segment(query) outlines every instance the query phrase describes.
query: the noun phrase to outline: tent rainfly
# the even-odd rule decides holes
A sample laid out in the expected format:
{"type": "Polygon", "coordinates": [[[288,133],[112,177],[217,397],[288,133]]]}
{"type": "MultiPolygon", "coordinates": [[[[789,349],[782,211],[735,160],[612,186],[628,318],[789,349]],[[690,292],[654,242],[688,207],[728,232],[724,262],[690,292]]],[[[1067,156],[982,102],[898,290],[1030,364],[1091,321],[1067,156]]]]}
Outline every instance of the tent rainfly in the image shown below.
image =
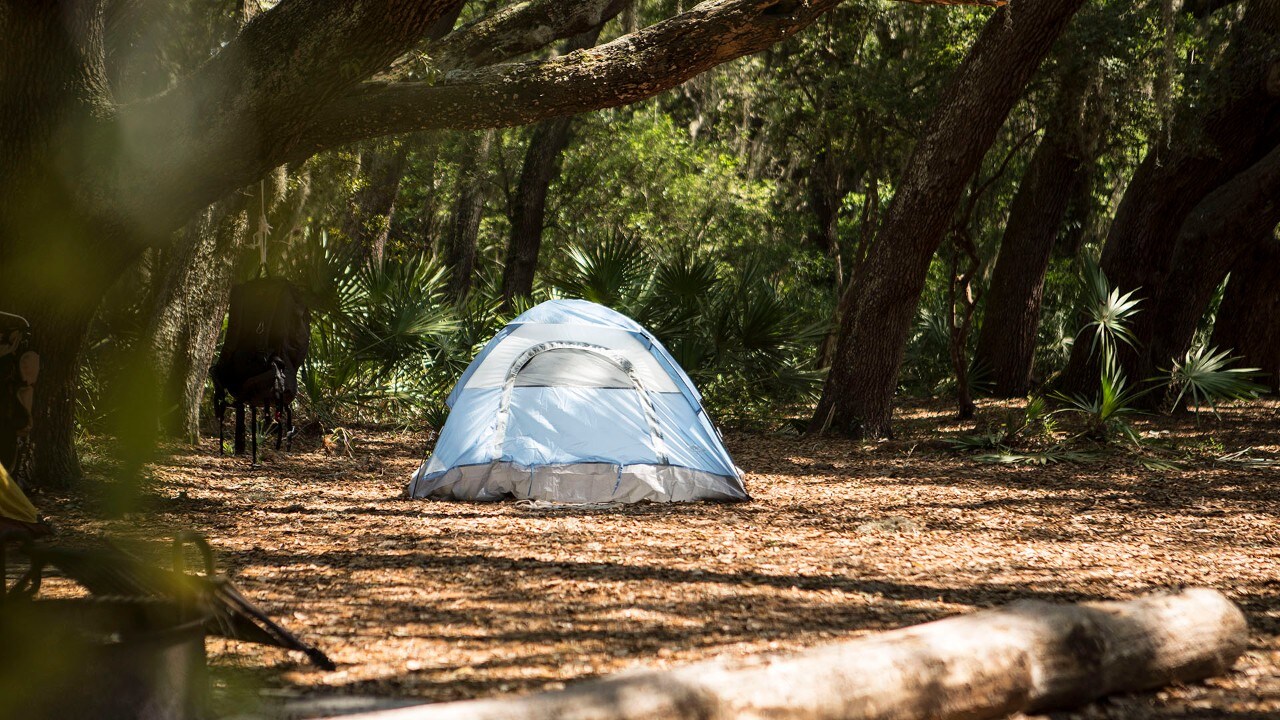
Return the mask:
{"type": "Polygon", "coordinates": [[[749,499],[740,476],[701,404],[701,397],[686,374],[654,336],[630,318],[597,304],[580,300],[551,300],[526,311],[498,333],[472,361],[447,400],[452,410],[430,458],[415,474],[407,489],[409,496],[473,500],[526,499],[573,503],[749,499]]]}

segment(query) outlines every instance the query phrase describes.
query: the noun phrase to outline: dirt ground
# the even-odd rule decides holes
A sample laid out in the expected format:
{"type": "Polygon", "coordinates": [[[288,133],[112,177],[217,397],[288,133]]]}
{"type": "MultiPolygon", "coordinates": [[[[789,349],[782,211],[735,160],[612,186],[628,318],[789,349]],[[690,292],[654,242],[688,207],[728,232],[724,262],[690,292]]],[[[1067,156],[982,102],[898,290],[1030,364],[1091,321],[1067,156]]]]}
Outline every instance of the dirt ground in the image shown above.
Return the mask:
{"type": "MultiPolygon", "coordinates": [[[[352,428],[350,455],[317,442],[292,454],[271,454],[254,470],[244,458],[218,457],[213,440],[155,465],[146,513],[102,521],[85,495],[38,494],[35,501],[67,532],[161,537],[177,528],[194,528],[211,539],[223,567],[250,597],[286,626],[323,648],[340,666],[334,673],[313,669],[298,654],[219,640],[210,641],[220,712],[245,716],[308,712],[297,700],[324,696],[393,697],[436,701],[536,691],[637,667],[669,667],[719,655],[789,651],[1028,598],[1061,601],[1116,599],[1189,586],[1217,587],[1244,608],[1252,628],[1251,646],[1230,676],[1144,695],[1110,698],[1062,718],[1280,718],[1280,462],[1280,405],[1271,402],[1224,410],[1222,421],[1154,418],[1141,425],[1176,465],[1148,467],[1128,455],[1113,455],[1087,464],[989,465],[952,451],[938,438],[972,430],[949,419],[945,407],[916,406],[903,411],[899,438],[877,444],[775,435],[729,435],[726,440],[755,500],[742,504],[641,505],[589,510],[532,510],[511,503],[471,504],[402,499],[403,487],[424,456],[425,435],[352,428]],[[1255,463],[1219,459],[1247,447],[1255,463]]],[[[986,405],[988,420],[1002,411],[986,405]]]]}

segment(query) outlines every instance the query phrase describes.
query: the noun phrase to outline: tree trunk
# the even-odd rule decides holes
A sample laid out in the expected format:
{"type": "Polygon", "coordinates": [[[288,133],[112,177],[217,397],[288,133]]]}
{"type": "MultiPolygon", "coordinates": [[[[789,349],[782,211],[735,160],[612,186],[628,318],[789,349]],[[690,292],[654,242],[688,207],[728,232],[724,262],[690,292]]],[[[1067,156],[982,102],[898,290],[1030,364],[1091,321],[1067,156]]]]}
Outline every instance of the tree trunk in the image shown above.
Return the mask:
{"type": "Polygon", "coordinates": [[[1231,269],[1230,278],[1218,310],[1210,345],[1222,350],[1229,349],[1241,358],[1239,366],[1259,368],[1267,376],[1262,380],[1274,394],[1280,394],[1280,242],[1275,239],[1273,231],[1250,250],[1240,255],[1231,269]]]}
{"type": "Polygon", "coordinates": [[[155,377],[165,384],[161,404],[163,430],[194,445],[200,440],[200,406],[208,371],[214,356],[222,320],[226,313],[234,271],[237,242],[247,231],[246,196],[238,195],[209,208],[182,230],[182,238],[166,252],[162,279],[148,327],[155,377]]]}
{"type": "Polygon", "coordinates": [[[1210,194],[1191,212],[1178,237],[1168,274],[1154,303],[1149,352],[1144,369],[1147,377],[1168,368],[1191,348],[1197,328],[1217,289],[1240,256],[1245,255],[1252,245],[1273,243],[1272,237],[1280,217],[1280,150],[1280,144],[1263,159],[1210,194]]]}
{"type": "Polygon", "coordinates": [[[973,317],[980,294],[974,291],[973,282],[981,266],[981,257],[968,229],[968,217],[964,226],[953,230],[948,293],[948,324],[949,354],[956,382],[957,420],[968,420],[974,417],[976,410],[971,391],[970,364],[966,355],[973,317]]]}
{"type": "Polygon", "coordinates": [[[33,484],[44,487],[67,487],[81,478],[82,471],[75,445],[75,431],[76,401],[82,352],[93,312],[68,308],[61,312],[39,310],[25,313],[37,335],[32,347],[40,354],[41,364],[40,379],[36,385],[34,398],[35,414],[31,436],[34,446],[33,484]]]}
{"type": "Polygon", "coordinates": [[[832,264],[831,275],[832,292],[837,301],[834,305],[830,327],[822,340],[815,358],[815,369],[827,369],[833,364],[840,325],[838,300],[845,286],[845,275],[839,235],[840,206],[845,194],[845,172],[835,167],[837,160],[825,148],[813,156],[807,179],[807,200],[816,226],[809,235],[809,241],[826,255],[832,264]]]}
{"type": "Polygon", "coordinates": [[[486,168],[494,134],[492,130],[467,134],[458,159],[459,172],[455,202],[450,216],[445,257],[446,266],[451,270],[450,290],[455,300],[461,301],[466,297],[472,287],[475,264],[477,238],[487,192],[487,175],[486,168]]]}
{"type": "Polygon", "coordinates": [[[832,431],[858,436],[889,436],[893,396],[905,347],[931,259],[951,223],[965,185],[978,167],[1015,102],[1082,0],[1015,0],[994,13],[939,102],[906,166],[880,234],[846,293],[854,293],[843,319],[835,358],[809,431],[832,431]]]}
{"type": "MultiPolygon", "coordinates": [[[[1151,149],[1132,177],[1110,229],[1100,263],[1111,285],[1143,299],[1142,310],[1131,321],[1136,347],[1121,344],[1116,357],[1132,382],[1144,379],[1151,370],[1145,364],[1156,318],[1155,301],[1168,273],[1176,239],[1189,214],[1212,191],[1262,158],[1280,140],[1280,87],[1276,87],[1275,64],[1280,57],[1280,2],[1249,2],[1243,19],[1235,26],[1226,52],[1206,86],[1211,98],[1200,98],[1183,108],[1174,121],[1174,138],[1151,149]]],[[[1066,389],[1079,391],[1097,386],[1096,353],[1091,353],[1091,342],[1077,342],[1061,382],[1066,389]]]]}
{"type": "Polygon", "coordinates": [[[511,233],[502,277],[503,307],[510,308],[517,297],[531,297],[538,262],[545,221],[545,205],[550,185],[558,171],[560,156],[571,140],[573,117],[565,117],[544,122],[535,129],[530,139],[514,201],[511,233]]]}
{"type": "MultiPolygon", "coordinates": [[[[531,297],[539,257],[543,231],[545,226],[545,207],[550,185],[559,172],[561,155],[572,139],[574,118],[567,116],[543,122],[535,128],[529,142],[516,192],[512,214],[511,232],[502,279],[503,306],[509,309],[516,297],[531,297]]],[[[570,40],[561,52],[567,53],[595,46],[603,25],[598,26],[570,40]]]]}
{"type": "Polygon", "coordinates": [[[41,358],[41,375],[35,389],[32,438],[35,448],[33,483],[44,486],[64,486],[81,477],[81,470],[75,447],[75,401],[81,350],[96,306],[116,276],[130,263],[119,247],[128,241],[120,217],[103,207],[98,189],[77,184],[67,175],[95,165],[92,154],[110,127],[102,112],[110,101],[104,58],[104,17],[99,3],[5,3],[0,12],[0,152],[0,310],[24,315],[33,326],[32,345],[41,358]]]}
{"type": "Polygon", "coordinates": [[[441,164],[441,138],[439,134],[432,134],[424,142],[422,147],[414,155],[416,171],[420,180],[425,186],[425,191],[416,213],[416,222],[412,228],[401,228],[403,234],[416,238],[412,248],[426,256],[437,258],[446,242],[442,239],[441,222],[439,216],[442,203],[439,175],[436,168],[441,164]]]}
{"type": "Polygon", "coordinates": [[[668,671],[632,673],[524,697],[476,700],[396,709],[352,716],[350,720],[562,720],[756,718],[803,720],[978,720],[1077,707],[1112,693],[1133,692],[1224,674],[1248,646],[1248,630],[1244,614],[1221,593],[1203,588],[1129,601],[1066,605],[1029,601],[880,634],[783,658],[752,657],[736,660],[715,660],[668,671]]]}
{"type": "Polygon", "coordinates": [[[344,225],[349,239],[358,247],[365,260],[377,265],[382,262],[398,191],[406,168],[409,149],[409,142],[401,142],[395,146],[370,148],[361,153],[360,185],[351,200],[351,209],[344,225]]]}
{"type": "Polygon", "coordinates": [[[1057,111],[1051,119],[1015,194],[986,296],[984,315],[975,352],[974,365],[990,385],[992,395],[1000,397],[1021,397],[1030,392],[1045,278],[1056,241],[1071,199],[1087,179],[1087,163],[1094,154],[1087,148],[1083,120],[1085,93],[1082,88],[1070,87],[1082,78],[1068,78],[1064,83],[1057,111]]]}

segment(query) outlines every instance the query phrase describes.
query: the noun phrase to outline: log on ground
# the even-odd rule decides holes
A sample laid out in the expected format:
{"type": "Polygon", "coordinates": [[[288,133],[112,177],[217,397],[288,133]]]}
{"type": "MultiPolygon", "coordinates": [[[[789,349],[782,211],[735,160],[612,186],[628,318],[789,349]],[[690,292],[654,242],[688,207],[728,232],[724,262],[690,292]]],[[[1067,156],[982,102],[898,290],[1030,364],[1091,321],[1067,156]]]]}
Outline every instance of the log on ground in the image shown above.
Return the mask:
{"type": "Polygon", "coordinates": [[[555,691],[526,696],[425,705],[353,716],[351,720],[538,720],[556,718],[586,720],[656,720],[754,718],[893,720],[998,718],[1019,711],[1039,712],[1078,706],[1112,693],[1134,692],[1225,673],[1248,645],[1248,630],[1243,613],[1217,590],[1192,589],[1129,601],[1071,605],[1024,600],[1002,608],[949,618],[787,656],[708,661],[671,670],[628,673],[555,691]]]}

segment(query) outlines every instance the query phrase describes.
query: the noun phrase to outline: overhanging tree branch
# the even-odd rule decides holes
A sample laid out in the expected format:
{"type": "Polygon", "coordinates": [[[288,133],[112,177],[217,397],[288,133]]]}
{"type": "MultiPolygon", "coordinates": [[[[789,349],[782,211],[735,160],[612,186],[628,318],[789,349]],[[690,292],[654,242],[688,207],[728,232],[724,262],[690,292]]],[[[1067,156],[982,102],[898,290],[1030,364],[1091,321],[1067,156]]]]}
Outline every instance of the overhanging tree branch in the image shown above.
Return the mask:
{"type": "Polygon", "coordinates": [[[120,108],[118,120],[125,148],[103,182],[119,183],[117,203],[124,212],[151,225],[142,229],[144,243],[180,226],[192,212],[281,164],[271,157],[288,145],[315,113],[393,61],[431,33],[441,19],[449,16],[463,0],[390,0],[356,3],[285,0],[248,23],[236,38],[198,70],[161,95],[120,108]]]}
{"type": "MultiPolygon", "coordinates": [[[[566,39],[600,26],[620,13],[631,0],[579,0],[573,3],[562,0],[531,0],[512,4],[458,28],[428,50],[436,67],[444,72],[464,67],[479,67],[507,61],[548,46],[558,40],[566,39]]],[[[916,4],[941,5],[975,5],[995,7],[1005,4],[1006,0],[899,0],[916,4]]]]}
{"type": "Polygon", "coordinates": [[[510,5],[460,27],[431,46],[428,51],[435,66],[443,71],[469,66],[476,67],[502,62],[542,48],[558,40],[574,36],[600,26],[621,12],[630,0],[580,0],[576,2],[561,0],[531,0],[510,5]]]}
{"type": "Polygon", "coordinates": [[[369,136],[442,128],[467,129],[516,125],[635,102],[655,95],[714,66],[763,49],[799,31],[841,1],[715,0],[609,43],[548,60],[510,64],[449,73],[441,83],[368,84],[317,113],[306,136],[293,148],[291,157],[302,157],[369,136]]]}
{"type": "MultiPolygon", "coordinates": [[[[112,168],[112,181],[123,183],[116,207],[151,224],[155,232],[141,239],[143,245],[158,242],[196,210],[281,164],[301,160],[323,150],[382,135],[442,128],[470,129],[516,125],[634,102],[654,95],[723,62],[761,50],[797,32],[837,5],[841,0],[713,0],[606,45],[551,60],[457,70],[435,83],[377,83],[363,82],[428,36],[461,0],[391,0],[353,5],[286,0],[250,23],[238,38],[194,75],[157,99],[125,108],[121,123],[143,148],[112,168]]],[[[510,11],[590,19],[593,6],[611,10],[611,3],[582,2],[566,13],[534,0],[510,11]]],[[[488,18],[488,32],[515,31],[514,14],[488,18]]],[[[506,38],[502,55],[533,47],[536,38],[529,34],[522,39],[506,38]]],[[[928,4],[998,5],[1004,0],[928,0],[928,4]]],[[[457,48],[474,47],[459,34],[457,48]]]]}
{"type": "MultiPolygon", "coordinates": [[[[368,83],[315,115],[311,129],[289,155],[295,159],[370,136],[441,128],[464,129],[520,125],[550,118],[632,103],[660,93],[714,66],[763,49],[799,31],[839,4],[840,0],[712,0],[679,15],[606,44],[553,59],[449,72],[441,82],[368,83]]],[[[923,4],[1001,5],[1004,0],[917,0],[923,4]]],[[[456,41],[457,53],[472,45],[470,39],[456,41]]],[[[517,40],[511,40],[504,53],[515,52],[517,40]]],[[[495,27],[507,21],[491,17],[495,27]]],[[[527,34],[519,42],[533,43],[527,34]]],[[[531,2],[524,12],[534,12],[531,2]]]]}
{"type": "Polygon", "coordinates": [[[462,0],[384,0],[380,2],[352,3],[285,0],[271,10],[261,13],[245,26],[236,38],[171,94],[204,96],[205,101],[227,103],[233,108],[245,102],[259,111],[272,110],[289,114],[321,104],[381,70],[430,32],[436,22],[462,4],[462,0]]]}

